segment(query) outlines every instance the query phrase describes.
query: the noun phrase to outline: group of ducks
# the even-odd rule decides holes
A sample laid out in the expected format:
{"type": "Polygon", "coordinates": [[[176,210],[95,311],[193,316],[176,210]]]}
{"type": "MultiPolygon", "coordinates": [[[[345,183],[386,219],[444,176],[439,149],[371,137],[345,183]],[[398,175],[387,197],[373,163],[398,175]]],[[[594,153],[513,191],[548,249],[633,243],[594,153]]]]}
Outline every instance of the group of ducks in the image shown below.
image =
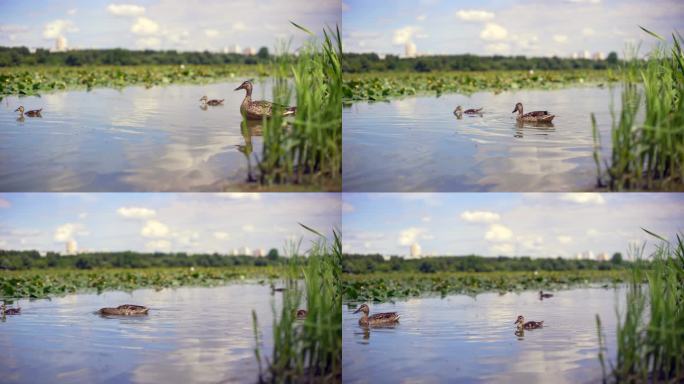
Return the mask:
{"type": "MultiPolygon", "coordinates": [[[[536,111],[525,113],[523,111],[523,103],[518,102],[515,107],[512,113],[518,112],[516,119],[522,122],[551,123],[555,115],[549,114],[549,111],[536,111]]],[[[470,109],[464,110],[460,105],[456,107],[453,113],[460,119],[463,114],[470,115],[482,115],[482,108],[476,109],[470,109]]]]}
{"type": "MultiPolygon", "coordinates": [[[[363,304],[353,313],[355,314],[361,312],[361,317],[359,320],[358,324],[365,327],[370,326],[376,326],[389,325],[399,322],[400,315],[396,312],[377,313],[369,316],[370,310],[368,304],[363,304]]],[[[529,321],[525,322],[524,316],[519,315],[514,323],[520,331],[522,329],[528,330],[542,328],[545,321],[529,321]]],[[[540,300],[553,297],[553,294],[545,293],[541,290],[539,293],[540,300]]]]}

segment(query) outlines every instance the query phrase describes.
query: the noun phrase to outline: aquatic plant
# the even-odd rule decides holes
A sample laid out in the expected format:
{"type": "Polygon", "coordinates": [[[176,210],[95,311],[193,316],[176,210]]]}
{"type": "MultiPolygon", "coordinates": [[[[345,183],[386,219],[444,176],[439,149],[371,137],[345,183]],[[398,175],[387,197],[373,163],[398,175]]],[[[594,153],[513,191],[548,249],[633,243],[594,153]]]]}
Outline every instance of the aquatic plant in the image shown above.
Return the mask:
{"type": "MultiPolygon", "coordinates": [[[[684,55],[681,45],[683,41],[681,37],[673,33],[673,46],[668,50],[660,46],[653,50],[647,60],[643,61],[637,58],[637,52],[632,53],[633,58],[625,62],[621,72],[622,81],[621,108],[618,114],[613,112],[611,135],[612,149],[610,159],[601,160],[600,145],[601,141],[593,114],[592,119],[595,146],[594,156],[597,167],[598,188],[606,187],[613,191],[628,190],[682,190],[684,186],[684,55]]],[[[642,27],[644,31],[658,39],[664,41],[662,37],[642,27]]]]}
{"type": "MultiPolygon", "coordinates": [[[[678,235],[676,244],[672,244],[658,235],[655,235],[661,242],[652,256],[651,268],[646,270],[641,262],[644,247],[632,249],[638,261],[633,266],[628,283],[625,308],[622,313],[616,306],[618,320],[617,331],[617,356],[615,362],[610,361],[610,372],[605,374],[604,354],[606,349],[602,338],[599,338],[599,358],[604,369],[604,381],[633,383],[644,382],[658,382],[671,383],[684,381],[684,284],[684,244],[678,235]]],[[[597,327],[600,336],[601,332],[600,319],[597,314],[597,327]]]]}

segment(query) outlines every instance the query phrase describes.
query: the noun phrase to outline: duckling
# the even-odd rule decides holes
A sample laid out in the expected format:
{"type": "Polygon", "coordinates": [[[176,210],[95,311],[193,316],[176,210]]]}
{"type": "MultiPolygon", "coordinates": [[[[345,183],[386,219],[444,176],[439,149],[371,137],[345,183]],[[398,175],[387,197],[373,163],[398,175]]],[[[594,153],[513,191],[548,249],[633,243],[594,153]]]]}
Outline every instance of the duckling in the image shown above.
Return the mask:
{"type": "Polygon", "coordinates": [[[20,112],[20,115],[23,116],[25,115],[29,117],[42,117],[41,112],[42,112],[42,108],[37,110],[30,110],[25,112],[25,110],[23,106],[19,106],[14,112],[20,112]]]}
{"type": "Polygon", "coordinates": [[[515,105],[515,109],[511,113],[519,112],[516,118],[518,121],[531,122],[535,122],[550,123],[555,116],[548,113],[548,111],[537,111],[529,112],[525,114],[523,112],[523,104],[519,102],[515,105]]]}
{"type": "Polygon", "coordinates": [[[308,311],[304,309],[298,309],[296,313],[296,318],[299,320],[307,319],[306,318],[308,314],[308,311]]]}
{"type": "Polygon", "coordinates": [[[475,109],[468,109],[464,111],[460,105],[458,105],[454,111],[454,115],[468,114],[471,115],[480,115],[483,108],[475,109]]]}
{"type": "Polygon", "coordinates": [[[288,116],[296,114],[296,107],[286,106],[279,105],[271,102],[262,100],[254,101],[251,98],[253,87],[251,80],[243,81],[243,83],[234,90],[237,91],[242,89],[246,90],[246,95],[241,104],[240,109],[241,114],[249,120],[262,120],[264,117],[268,118],[272,117],[274,107],[278,110],[282,111],[282,116],[288,116]]]}
{"type": "Polygon", "coordinates": [[[203,104],[211,106],[217,106],[223,104],[223,101],[226,99],[207,99],[209,98],[205,95],[199,100],[204,103],[203,104]]]}
{"type": "Polygon", "coordinates": [[[380,313],[374,314],[371,316],[369,316],[369,308],[366,304],[362,304],[354,313],[362,312],[362,316],[359,320],[359,325],[363,326],[374,325],[378,325],[397,323],[400,317],[396,312],[380,313]]]}
{"type": "Polygon", "coordinates": [[[98,312],[103,315],[128,316],[147,315],[149,310],[147,307],[138,305],[125,304],[119,306],[115,308],[101,308],[98,312]]]}
{"type": "Polygon", "coordinates": [[[553,297],[553,294],[546,293],[542,293],[544,292],[540,290],[539,292],[540,300],[545,298],[549,298],[553,297]]]}
{"type": "Polygon", "coordinates": [[[518,327],[520,329],[535,329],[542,328],[543,326],[544,321],[536,322],[538,321],[533,321],[525,322],[524,316],[520,315],[519,315],[515,323],[518,327]]]}
{"type": "Polygon", "coordinates": [[[21,309],[20,307],[14,308],[7,308],[4,302],[0,308],[0,311],[2,315],[2,316],[9,315],[18,315],[21,313],[21,309]]]}

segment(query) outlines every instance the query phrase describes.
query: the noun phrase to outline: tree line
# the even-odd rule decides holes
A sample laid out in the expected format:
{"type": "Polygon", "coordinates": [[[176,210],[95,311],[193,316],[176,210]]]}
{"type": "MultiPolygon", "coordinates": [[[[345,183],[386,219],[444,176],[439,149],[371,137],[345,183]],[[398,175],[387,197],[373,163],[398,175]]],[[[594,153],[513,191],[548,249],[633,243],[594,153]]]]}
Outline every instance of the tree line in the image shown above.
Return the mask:
{"type": "Polygon", "coordinates": [[[401,58],[395,55],[386,55],[383,60],[375,53],[345,53],[343,61],[343,72],[354,73],[396,71],[411,71],[420,72],[443,71],[477,71],[500,70],[559,70],[582,69],[605,69],[615,67],[620,63],[616,52],[612,52],[603,60],[598,60],[552,57],[500,56],[479,56],[467,54],[461,55],[450,55],[422,56],[415,58],[401,58]]]}
{"type": "Polygon", "coordinates": [[[0,270],[15,270],[59,268],[66,269],[70,268],[81,269],[104,268],[138,268],[161,267],[218,267],[241,266],[257,266],[280,265],[285,264],[286,260],[280,256],[277,249],[271,249],[265,257],[255,257],[246,255],[228,256],[216,253],[210,254],[162,253],[140,253],[131,251],[117,252],[91,252],[70,256],[63,256],[58,253],[50,252],[43,256],[36,250],[26,251],[0,250],[0,270]]]}
{"type": "Polygon", "coordinates": [[[0,47],[0,67],[5,67],[27,65],[70,66],[95,65],[168,65],[193,64],[200,65],[237,64],[251,65],[268,63],[271,57],[267,47],[261,47],[255,56],[236,53],[221,53],[205,51],[199,52],[181,52],[174,50],[159,51],[151,50],[101,49],[93,49],[73,50],[61,52],[55,52],[40,48],[32,52],[26,47],[0,47]]]}
{"type": "Polygon", "coordinates": [[[424,273],[445,272],[483,272],[506,271],[533,271],[537,270],[550,271],[597,270],[606,270],[624,268],[625,266],[621,253],[616,252],[609,261],[601,261],[584,259],[580,260],[559,258],[503,257],[485,257],[472,255],[466,256],[455,256],[431,257],[416,259],[407,259],[396,256],[392,256],[389,260],[384,259],[381,254],[368,255],[348,254],[343,255],[342,263],[343,273],[360,274],[379,272],[419,272],[424,273]]]}

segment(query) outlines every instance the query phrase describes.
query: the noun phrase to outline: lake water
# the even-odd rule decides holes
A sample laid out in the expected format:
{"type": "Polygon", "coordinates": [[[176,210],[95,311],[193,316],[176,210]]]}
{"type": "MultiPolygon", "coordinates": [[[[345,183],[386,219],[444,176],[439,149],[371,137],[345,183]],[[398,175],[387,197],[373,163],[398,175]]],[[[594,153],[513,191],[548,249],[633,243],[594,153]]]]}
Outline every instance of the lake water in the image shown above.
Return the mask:
{"type": "Polygon", "coordinates": [[[474,298],[462,295],[448,296],[444,298],[421,298],[393,303],[370,304],[371,313],[397,311],[401,317],[398,325],[387,328],[363,328],[358,325],[359,316],[345,306],[343,313],[343,381],[349,383],[393,382],[398,383],[489,382],[514,383],[578,383],[599,382],[602,376],[598,355],[598,343],[595,314],[600,314],[608,348],[608,355],[614,361],[615,352],[616,300],[623,305],[624,289],[586,288],[555,292],[555,297],[540,302],[537,292],[500,295],[496,293],[481,294],[474,298]],[[518,315],[524,315],[527,320],[544,321],[544,328],[516,333],[515,321],[518,315]]]}
{"type": "Polygon", "coordinates": [[[258,368],[254,354],[255,345],[252,322],[252,309],[257,312],[263,345],[261,353],[270,358],[272,351],[272,299],[279,308],[281,294],[271,295],[270,287],[253,284],[234,284],[215,288],[182,288],[157,291],[146,289],[130,293],[116,292],[71,295],[50,300],[21,301],[22,315],[8,317],[0,325],[0,381],[4,383],[47,383],[58,382],[81,383],[153,383],[176,382],[180,383],[257,382],[258,368]],[[151,308],[148,316],[134,317],[104,317],[94,313],[98,308],[117,306],[124,303],[142,304],[151,308]]]}
{"type": "MultiPolygon", "coordinates": [[[[176,85],[146,89],[142,87],[128,87],[121,90],[105,89],[51,93],[36,97],[6,97],[0,104],[0,191],[81,191],[219,191],[233,188],[256,176],[254,154],[261,155],[262,142],[260,121],[241,128],[240,104],[245,95],[244,91],[233,91],[244,79],[236,79],[232,82],[206,85],[176,85]],[[13,112],[21,104],[28,110],[43,108],[42,118],[18,119],[18,113],[13,112]],[[223,106],[201,108],[199,100],[203,95],[225,100],[223,106]]],[[[254,97],[272,100],[272,95],[269,81],[255,83],[254,97]]]]}
{"type": "MultiPolygon", "coordinates": [[[[595,113],[603,142],[604,159],[610,152],[610,116],[611,90],[607,88],[585,87],[548,91],[521,91],[500,93],[482,92],[468,96],[453,94],[437,97],[410,97],[389,102],[357,103],[343,109],[343,191],[535,191],[581,191],[594,189],[596,178],[590,113],[595,113]],[[518,124],[512,111],[517,101],[523,102],[525,111],[546,110],[556,115],[552,126],[536,126],[530,123],[518,124]],[[466,109],[484,107],[484,115],[475,117],[465,115],[459,120],[452,112],[458,104],[466,109]]],[[[612,89],[615,95],[619,102],[619,89],[612,89]]]]}

